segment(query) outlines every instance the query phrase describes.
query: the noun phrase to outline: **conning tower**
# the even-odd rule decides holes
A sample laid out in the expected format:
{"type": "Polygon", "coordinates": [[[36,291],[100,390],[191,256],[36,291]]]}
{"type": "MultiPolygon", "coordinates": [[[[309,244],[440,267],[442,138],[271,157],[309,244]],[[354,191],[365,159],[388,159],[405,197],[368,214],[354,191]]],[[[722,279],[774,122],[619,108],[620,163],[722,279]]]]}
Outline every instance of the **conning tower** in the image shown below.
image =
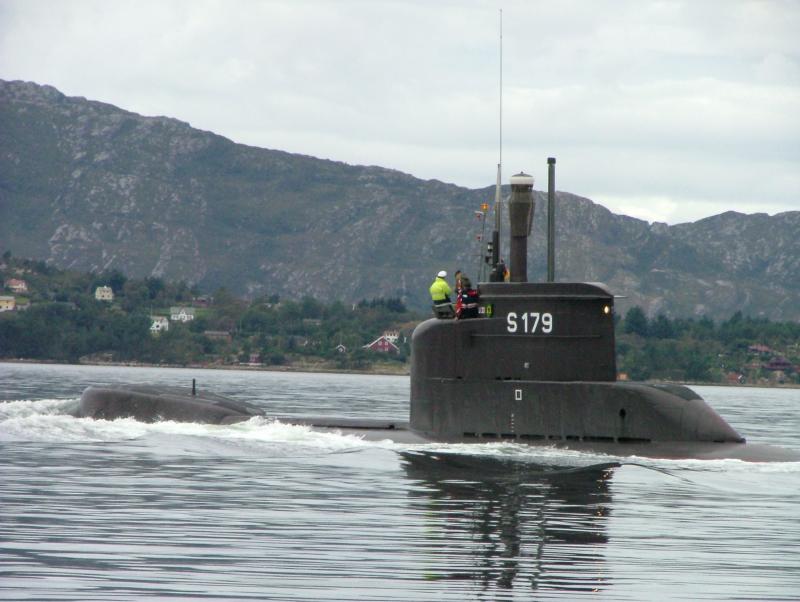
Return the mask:
{"type": "MultiPolygon", "coordinates": [[[[410,427],[425,436],[446,441],[507,439],[520,441],[634,443],[669,441],[742,442],[743,438],[692,390],[681,386],[617,382],[614,324],[614,294],[601,283],[527,281],[528,238],[534,217],[533,178],[521,172],[511,178],[511,197],[509,202],[510,246],[510,281],[479,283],[481,318],[465,320],[429,319],[418,326],[412,338],[410,427]]],[[[548,159],[552,197],[555,159],[548,159]]],[[[548,281],[553,279],[554,258],[548,258],[548,281]]],[[[555,227],[548,225],[552,237],[555,227]]],[[[547,248],[555,248],[552,239],[547,248]]]]}

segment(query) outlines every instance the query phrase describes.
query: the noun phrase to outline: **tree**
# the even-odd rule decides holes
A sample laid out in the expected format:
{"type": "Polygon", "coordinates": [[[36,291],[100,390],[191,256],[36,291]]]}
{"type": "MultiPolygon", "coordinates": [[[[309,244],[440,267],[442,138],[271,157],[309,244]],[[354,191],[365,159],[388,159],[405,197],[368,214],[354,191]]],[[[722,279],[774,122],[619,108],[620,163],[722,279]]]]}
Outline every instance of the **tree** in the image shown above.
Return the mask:
{"type": "Polygon", "coordinates": [[[625,317],[624,332],[630,334],[635,334],[646,337],[648,333],[648,320],[642,308],[638,306],[633,306],[627,313],[625,317]]]}
{"type": "Polygon", "coordinates": [[[703,339],[709,339],[715,336],[715,325],[713,320],[707,316],[702,316],[692,328],[694,338],[703,339]]]}
{"type": "Polygon", "coordinates": [[[109,284],[113,290],[114,294],[118,295],[123,292],[123,288],[127,280],[127,278],[121,271],[114,269],[107,276],[109,284]]]}
{"type": "Polygon", "coordinates": [[[693,345],[684,350],[684,375],[687,380],[704,382],[711,380],[711,373],[712,359],[708,353],[704,352],[700,345],[693,345]]]}
{"type": "Polygon", "coordinates": [[[662,314],[659,314],[656,319],[651,322],[648,331],[651,336],[661,339],[675,338],[675,330],[672,324],[668,318],[662,314]]]}
{"type": "Polygon", "coordinates": [[[164,281],[157,277],[149,277],[145,279],[145,283],[148,290],[149,299],[153,300],[157,298],[160,293],[164,290],[165,286],[164,281]]]}
{"type": "Polygon", "coordinates": [[[302,318],[317,319],[322,315],[323,308],[321,303],[312,297],[308,296],[304,296],[301,301],[300,312],[302,318]]]}
{"type": "Polygon", "coordinates": [[[148,301],[151,299],[147,285],[142,280],[128,280],[123,287],[123,296],[121,302],[122,307],[127,311],[133,311],[137,309],[147,307],[148,301]]]}
{"type": "Polygon", "coordinates": [[[650,366],[645,362],[640,354],[635,353],[630,367],[628,371],[630,379],[634,381],[645,381],[650,377],[651,373],[650,366]]]}

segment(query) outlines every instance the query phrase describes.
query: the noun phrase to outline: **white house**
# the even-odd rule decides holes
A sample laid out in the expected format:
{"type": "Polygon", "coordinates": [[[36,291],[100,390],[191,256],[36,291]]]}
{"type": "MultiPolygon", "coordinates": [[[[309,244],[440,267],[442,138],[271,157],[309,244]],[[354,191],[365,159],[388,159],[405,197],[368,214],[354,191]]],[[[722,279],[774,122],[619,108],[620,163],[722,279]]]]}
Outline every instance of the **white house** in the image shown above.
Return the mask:
{"type": "Polygon", "coordinates": [[[167,318],[163,316],[150,316],[152,323],[150,328],[151,334],[156,334],[162,331],[168,331],[169,327],[169,322],[167,318]]]}
{"type": "Polygon", "coordinates": [[[28,292],[27,282],[19,279],[11,278],[5,282],[5,286],[12,291],[19,294],[23,294],[28,292]]]}
{"type": "Polygon", "coordinates": [[[392,343],[396,344],[399,338],[399,332],[397,331],[387,331],[382,335],[384,336],[386,340],[390,341],[392,343]]]}
{"type": "Polygon", "coordinates": [[[96,288],[95,295],[96,300],[101,301],[113,301],[114,297],[113,290],[108,286],[101,286],[96,288]]]}
{"type": "Polygon", "coordinates": [[[0,312],[13,311],[15,310],[16,304],[15,297],[11,296],[0,296],[0,312]]]}
{"type": "Polygon", "coordinates": [[[170,307],[170,320],[175,321],[184,322],[184,323],[195,319],[195,308],[189,307],[170,307]]]}

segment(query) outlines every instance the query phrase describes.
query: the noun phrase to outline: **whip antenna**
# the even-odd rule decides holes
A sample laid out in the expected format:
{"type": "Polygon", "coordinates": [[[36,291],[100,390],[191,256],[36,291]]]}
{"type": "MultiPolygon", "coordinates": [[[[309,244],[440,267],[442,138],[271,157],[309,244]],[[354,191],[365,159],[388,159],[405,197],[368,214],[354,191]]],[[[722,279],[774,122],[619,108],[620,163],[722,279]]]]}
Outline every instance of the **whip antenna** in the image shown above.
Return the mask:
{"type": "Polygon", "coordinates": [[[500,21],[499,26],[499,161],[497,165],[497,173],[494,208],[495,214],[495,220],[494,229],[492,233],[491,254],[491,264],[492,268],[490,276],[490,280],[495,282],[503,280],[503,275],[498,267],[500,260],[500,236],[502,221],[502,203],[501,192],[502,170],[502,138],[503,130],[502,126],[503,92],[503,61],[502,44],[503,40],[502,29],[502,8],[499,12],[500,21]]]}

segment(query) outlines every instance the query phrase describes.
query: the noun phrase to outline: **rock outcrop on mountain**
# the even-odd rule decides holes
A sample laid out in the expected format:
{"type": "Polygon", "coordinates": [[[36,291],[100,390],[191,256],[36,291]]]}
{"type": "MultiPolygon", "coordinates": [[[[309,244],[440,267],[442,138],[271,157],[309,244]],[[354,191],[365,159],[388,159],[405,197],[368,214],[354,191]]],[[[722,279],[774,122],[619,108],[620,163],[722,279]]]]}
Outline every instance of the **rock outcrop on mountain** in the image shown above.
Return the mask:
{"type": "MultiPolygon", "coordinates": [[[[493,197],[493,187],[472,190],[379,167],[354,165],[243,145],[171,118],[142,116],[103,103],[65,96],[53,88],[32,83],[0,81],[0,251],[47,261],[60,267],[96,271],[118,269],[136,278],[149,275],[190,282],[210,291],[222,286],[248,296],[277,293],[289,299],[305,295],[354,301],[362,298],[402,296],[412,306],[425,307],[429,282],[437,270],[461,268],[474,276],[478,269],[480,223],[472,212],[493,197]]],[[[778,319],[800,319],[800,210],[776,215],[727,213],[691,223],[670,226],[617,215],[590,200],[563,192],[557,193],[557,279],[603,281],[625,298],[620,309],[638,303],[651,314],[725,317],[736,311],[778,319]]],[[[539,192],[529,263],[531,280],[545,274],[546,201],[539,192]]]]}

